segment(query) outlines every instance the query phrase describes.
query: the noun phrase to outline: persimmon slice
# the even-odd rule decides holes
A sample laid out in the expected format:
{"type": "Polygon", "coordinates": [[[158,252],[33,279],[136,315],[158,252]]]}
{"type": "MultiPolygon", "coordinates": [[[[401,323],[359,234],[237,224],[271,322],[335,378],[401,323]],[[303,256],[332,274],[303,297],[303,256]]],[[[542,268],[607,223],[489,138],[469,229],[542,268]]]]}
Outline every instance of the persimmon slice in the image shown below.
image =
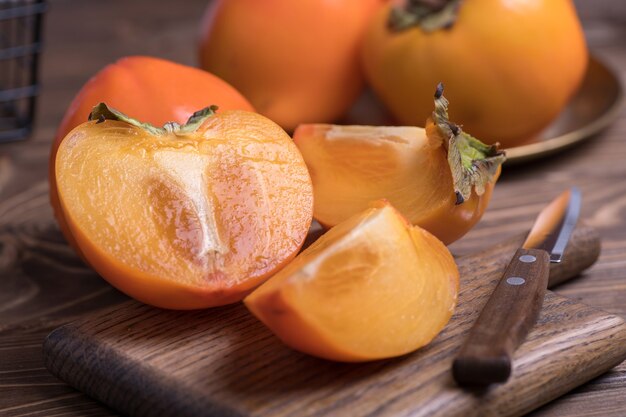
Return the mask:
{"type": "Polygon", "coordinates": [[[237,301],[294,257],[304,240],[312,218],[312,192],[310,178],[300,154],[284,131],[265,117],[244,111],[228,111],[223,113],[209,114],[193,127],[172,125],[165,131],[124,118],[86,123],[73,130],[60,145],[55,169],[62,209],[75,239],[91,266],[114,286],[138,300],[161,307],[183,309],[208,307],[237,301]]]}
{"type": "Polygon", "coordinates": [[[326,225],[333,226],[367,207],[371,201],[385,197],[396,206],[401,207],[404,215],[413,222],[418,222],[425,212],[438,209],[454,199],[452,180],[447,163],[445,150],[440,147],[430,145],[424,129],[415,127],[369,126],[350,126],[314,124],[299,126],[294,136],[295,142],[303,154],[311,172],[315,189],[314,213],[317,220],[326,225]]]}
{"type": "Polygon", "coordinates": [[[323,124],[305,124],[298,127],[294,134],[294,141],[302,153],[312,177],[314,192],[314,217],[323,225],[331,227],[366,208],[371,201],[383,198],[388,200],[412,223],[425,228],[447,244],[459,239],[478,222],[486,208],[505,156],[494,146],[487,146],[470,136],[448,120],[447,109],[448,103],[438,90],[435,100],[435,109],[425,128],[384,126],[347,126],[323,124]]]}
{"type": "Polygon", "coordinates": [[[403,355],[427,344],[436,336],[450,319],[456,304],[459,281],[457,266],[447,248],[435,237],[421,228],[409,225],[402,215],[387,203],[351,217],[330,230],[299,255],[286,267],[244,299],[246,306],[286,344],[305,353],[337,361],[366,361],[403,355]]]}

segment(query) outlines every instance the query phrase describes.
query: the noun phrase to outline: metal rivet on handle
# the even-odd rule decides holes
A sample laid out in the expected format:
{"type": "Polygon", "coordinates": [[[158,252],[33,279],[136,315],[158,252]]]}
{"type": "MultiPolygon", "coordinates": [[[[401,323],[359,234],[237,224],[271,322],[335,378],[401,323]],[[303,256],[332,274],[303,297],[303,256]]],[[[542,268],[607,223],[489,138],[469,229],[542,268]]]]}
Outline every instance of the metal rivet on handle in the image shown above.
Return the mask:
{"type": "Polygon", "coordinates": [[[532,263],[536,261],[536,257],[532,255],[523,255],[518,258],[521,262],[528,263],[532,263]]]}
{"type": "Polygon", "coordinates": [[[513,285],[515,286],[522,285],[526,282],[524,278],[520,277],[508,277],[506,281],[509,285],[513,285]]]}

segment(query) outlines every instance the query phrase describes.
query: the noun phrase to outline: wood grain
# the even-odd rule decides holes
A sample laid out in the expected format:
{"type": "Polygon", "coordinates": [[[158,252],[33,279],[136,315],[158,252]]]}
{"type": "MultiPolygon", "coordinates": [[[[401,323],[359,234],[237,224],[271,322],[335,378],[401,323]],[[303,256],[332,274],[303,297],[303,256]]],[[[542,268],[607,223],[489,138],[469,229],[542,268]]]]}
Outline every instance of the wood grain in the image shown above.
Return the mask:
{"type": "MultiPolygon", "coordinates": [[[[343,415],[374,416],[410,415],[415,416],[518,416],[533,409],[621,362],[626,356],[626,325],[622,319],[552,293],[547,294],[539,321],[515,355],[513,374],[508,382],[479,393],[463,390],[454,384],[450,370],[452,359],[510,260],[519,238],[480,253],[458,259],[461,283],[458,308],[451,321],[433,343],[414,353],[401,358],[364,364],[340,364],[303,355],[286,347],[241,305],[194,312],[178,312],[161,310],[133,302],[60,328],[51,333],[44,345],[45,364],[55,375],[122,413],[134,416],[339,416],[343,415]]],[[[574,252],[581,244],[572,246],[565,259],[585,258],[592,264],[589,254],[574,252]]],[[[572,234],[572,241],[589,239],[589,229],[581,229],[572,234]]]]}
{"type": "MultiPolygon", "coordinates": [[[[195,39],[198,22],[208,0],[187,0],[177,8],[162,0],[112,0],[105,2],[94,0],[56,0],[51,3],[45,26],[45,50],[41,74],[43,83],[35,132],[29,142],[0,145],[0,236],[0,308],[8,301],[13,305],[0,313],[0,414],[4,416],[93,416],[116,415],[111,410],[60,382],[45,370],[42,360],[41,343],[51,329],[104,307],[118,304],[126,298],[111,288],[62,246],[62,238],[53,224],[46,200],[45,180],[50,143],[67,105],[80,86],[96,71],[121,56],[132,54],[156,55],[191,65],[195,63],[195,39]]],[[[557,293],[626,317],[626,153],[626,108],[622,108],[617,122],[609,129],[583,145],[546,160],[512,169],[505,168],[487,213],[479,225],[451,248],[458,255],[475,252],[529,228],[538,211],[562,189],[577,183],[584,193],[583,215],[597,228],[602,240],[602,252],[597,263],[581,276],[558,286],[557,293]]],[[[626,409],[626,362],[532,413],[533,417],[582,416],[623,417],[626,409]]],[[[621,0],[575,0],[592,51],[615,69],[622,80],[626,80],[626,3],[621,0]]]]}

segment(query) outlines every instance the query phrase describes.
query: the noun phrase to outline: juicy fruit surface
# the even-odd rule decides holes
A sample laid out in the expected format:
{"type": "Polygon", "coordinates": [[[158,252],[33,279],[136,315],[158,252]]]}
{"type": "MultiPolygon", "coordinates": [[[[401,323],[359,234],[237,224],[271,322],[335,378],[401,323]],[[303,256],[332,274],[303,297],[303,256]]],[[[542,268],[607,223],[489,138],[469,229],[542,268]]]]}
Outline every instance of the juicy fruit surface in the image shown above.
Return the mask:
{"type": "Polygon", "coordinates": [[[426,209],[440,207],[451,199],[452,180],[441,167],[447,168],[446,154],[443,148],[430,146],[423,129],[412,127],[386,127],[319,125],[302,125],[295,131],[294,140],[304,157],[312,177],[315,192],[314,215],[321,224],[332,226],[367,208],[370,202],[382,198],[387,199],[413,223],[419,222],[421,215],[426,209]],[[438,187],[427,186],[438,183],[438,187]]]}
{"type": "Polygon", "coordinates": [[[423,128],[410,127],[343,126],[318,124],[299,126],[294,135],[294,141],[302,153],[311,175],[314,191],[314,216],[321,224],[330,227],[367,208],[371,201],[383,198],[389,201],[413,224],[421,226],[448,244],[463,236],[481,217],[491,196],[493,184],[487,186],[485,194],[478,197],[475,193],[461,205],[456,205],[452,176],[441,137],[433,135],[429,138],[423,128]]]}
{"type": "Polygon", "coordinates": [[[437,335],[449,320],[456,304],[459,276],[454,260],[444,245],[426,231],[408,225],[399,213],[388,205],[367,210],[334,227],[303,252],[290,264],[247,297],[245,302],[249,309],[287,344],[303,352],[329,359],[343,361],[365,361],[402,355],[426,345],[437,335]]]}
{"type": "Polygon", "coordinates": [[[280,128],[262,116],[245,112],[225,112],[211,117],[196,134],[153,136],[121,122],[87,123],[72,131],[59,147],[56,174],[62,206],[72,233],[90,264],[117,288],[142,301],[167,308],[197,308],[228,303],[240,299],[251,289],[293,257],[302,244],[311,221],[312,194],[309,176],[296,148],[280,128]]]}
{"type": "Polygon", "coordinates": [[[223,110],[237,109],[251,111],[255,111],[247,100],[236,90],[224,81],[205,71],[161,59],[142,56],[134,56],[121,59],[103,69],[91,78],[81,89],[68,108],[60,125],[51,152],[49,169],[50,197],[53,208],[61,229],[69,243],[78,250],[60,209],[55,177],[56,152],[61,142],[72,129],[86,121],[93,107],[100,102],[105,102],[113,107],[142,121],[158,126],[171,121],[183,124],[193,112],[208,105],[217,104],[223,110]]]}
{"type": "Polygon", "coordinates": [[[367,79],[372,88],[401,124],[421,126],[432,110],[429,96],[422,94],[438,82],[445,84],[454,107],[450,111],[450,119],[462,122],[464,130],[488,143],[500,142],[503,147],[516,146],[533,139],[536,134],[554,120],[581,83],[585,72],[588,56],[583,32],[571,0],[508,1],[502,0],[476,0],[460,4],[456,21],[450,28],[437,30],[428,33],[417,27],[395,32],[388,28],[389,6],[382,8],[372,19],[362,43],[362,60],[367,79]]]}

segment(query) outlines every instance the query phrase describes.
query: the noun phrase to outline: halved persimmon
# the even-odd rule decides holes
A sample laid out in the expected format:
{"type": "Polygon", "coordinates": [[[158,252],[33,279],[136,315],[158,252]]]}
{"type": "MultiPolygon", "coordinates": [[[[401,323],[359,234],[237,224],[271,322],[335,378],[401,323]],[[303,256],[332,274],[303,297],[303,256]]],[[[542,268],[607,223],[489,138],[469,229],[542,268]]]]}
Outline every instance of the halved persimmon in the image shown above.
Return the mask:
{"type": "Polygon", "coordinates": [[[485,145],[448,120],[447,110],[448,104],[439,85],[435,98],[435,109],[425,128],[384,126],[346,126],[322,124],[299,125],[294,134],[294,141],[302,153],[312,177],[314,192],[314,216],[323,226],[331,227],[366,208],[371,201],[383,198],[388,200],[412,223],[425,228],[447,244],[459,239],[478,222],[486,208],[505,156],[496,146],[485,145]]]}
{"type": "Polygon", "coordinates": [[[286,344],[305,353],[332,360],[353,362],[374,360],[402,355],[428,344],[443,328],[449,320],[456,305],[459,283],[458,269],[448,249],[436,238],[425,230],[410,224],[387,202],[351,217],[330,230],[300,254],[287,266],[244,299],[246,306],[286,344]]]}
{"type": "Polygon", "coordinates": [[[114,286],[140,301],[163,308],[192,309],[221,305],[237,301],[294,257],[304,241],[312,218],[312,189],[309,175],[299,152],[287,134],[269,119],[254,113],[235,110],[214,114],[211,108],[193,115],[184,127],[171,122],[162,129],[140,123],[100,104],[91,115],[95,120],[79,125],[60,143],[56,159],[55,174],[63,214],[80,249],[92,267],[114,286]]]}
{"type": "Polygon", "coordinates": [[[233,87],[219,78],[205,71],[163,59],[145,56],[131,56],[122,58],[100,70],[84,85],[71,102],[59,126],[50,152],[49,173],[50,200],[56,220],[68,243],[84,258],[68,229],[67,223],[61,212],[55,179],[55,167],[57,150],[61,142],[73,128],[85,122],[94,106],[101,102],[105,102],[109,105],[144,122],[160,126],[169,121],[183,123],[198,109],[210,102],[219,103],[221,110],[241,110],[254,111],[252,105],[233,87]]]}

